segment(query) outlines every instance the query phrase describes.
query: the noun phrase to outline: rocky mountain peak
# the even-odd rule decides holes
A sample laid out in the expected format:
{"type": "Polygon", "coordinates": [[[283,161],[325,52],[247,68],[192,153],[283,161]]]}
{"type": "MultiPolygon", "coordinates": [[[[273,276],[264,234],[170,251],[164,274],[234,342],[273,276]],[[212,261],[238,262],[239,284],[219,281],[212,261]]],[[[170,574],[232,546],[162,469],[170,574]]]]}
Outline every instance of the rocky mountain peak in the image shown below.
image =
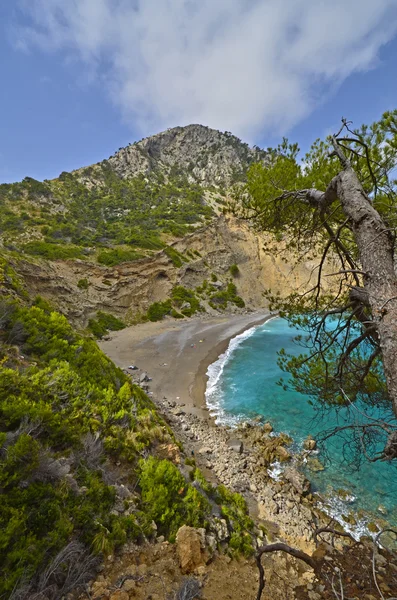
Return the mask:
{"type": "Polygon", "coordinates": [[[122,178],[128,178],[142,173],[146,174],[152,171],[159,171],[165,174],[176,173],[186,174],[190,181],[206,186],[214,185],[227,186],[240,179],[250,163],[265,159],[266,153],[258,148],[251,148],[229,132],[221,132],[199,124],[192,124],[184,127],[176,127],[143,139],[117,151],[108,161],[112,169],[122,178]]]}

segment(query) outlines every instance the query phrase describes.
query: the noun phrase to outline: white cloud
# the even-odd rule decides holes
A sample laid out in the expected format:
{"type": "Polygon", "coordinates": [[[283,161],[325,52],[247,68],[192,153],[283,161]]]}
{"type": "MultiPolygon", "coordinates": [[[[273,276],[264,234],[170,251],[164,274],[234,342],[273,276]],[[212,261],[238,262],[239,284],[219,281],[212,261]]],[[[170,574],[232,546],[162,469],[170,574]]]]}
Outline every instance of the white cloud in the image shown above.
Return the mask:
{"type": "Polygon", "coordinates": [[[179,124],[200,123],[219,129],[229,130],[245,138],[254,139],[259,131],[284,132],[308,114],[329,89],[338,85],[352,73],[369,69],[375,64],[380,47],[391,39],[397,31],[397,0],[61,0],[20,0],[20,6],[30,26],[17,26],[17,44],[24,49],[38,46],[47,51],[62,50],[81,61],[102,80],[104,88],[129,122],[146,134],[179,124]]]}

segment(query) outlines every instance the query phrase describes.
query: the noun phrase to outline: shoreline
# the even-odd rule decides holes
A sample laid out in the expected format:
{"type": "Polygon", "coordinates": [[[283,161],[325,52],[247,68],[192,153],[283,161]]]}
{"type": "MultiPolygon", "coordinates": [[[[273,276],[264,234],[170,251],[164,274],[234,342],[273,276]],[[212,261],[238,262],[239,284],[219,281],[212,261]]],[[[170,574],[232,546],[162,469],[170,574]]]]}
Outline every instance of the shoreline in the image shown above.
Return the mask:
{"type": "Polygon", "coordinates": [[[151,380],[142,385],[153,399],[159,410],[183,444],[187,455],[194,455],[196,463],[208,481],[216,485],[223,484],[231,490],[243,495],[254,518],[266,526],[271,535],[310,553],[314,550],[312,534],[313,514],[322,523],[322,518],[311,495],[303,494],[301,489],[302,481],[291,463],[291,480],[277,481],[271,478],[266,467],[261,462],[261,450],[248,436],[258,428],[252,427],[243,432],[216,424],[205,405],[205,393],[208,366],[217,360],[227,349],[231,340],[248,329],[260,325],[276,315],[266,312],[215,318],[190,320],[184,323],[166,322],[147,323],[115,332],[110,339],[98,343],[103,350],[120,368],[127,369],[133,355],[140,370],[128,372],[136,382],[145,369],[151,380]]]}
{"type": "MultiPolygon", "coordinates": [[[[189,391],[190,395],[193,400],[198,405],[206,406],[206,398],[205,394],[208,381],[208,374],[207,376],[208,367],[219,359],[227,350],[232,340],[243,333],[254,327],[258,327],[271,319],[276,317],[276,315],[270,313],[264,316],[263,320],[247,326],[238,331],[228,338],[220,342],[208,352],[207,356],[200,362],[192,385],[189,391]]],[[[208,415],[209,419],[214,420],[212,416],[208,415]]]]}
{"type": "MultiPolygon", "coordinates": [[[[278,315],[267,312],[257,312],[243,315],[191,319],[182,323],[172,320],[141,324],[114,333],[110,338],[99,343],[103,351],[138,383],[143,372],[147,373],[151,380],[140,384],[153,399],[188,451],[194,453],[199,467],[211,483],[223,483],[246,497],[252,514],[279,527],[283,537],[304,549],[311,545],[309,530],[312,511],[316,513],[325,509],[324,498],[310,499],[309,504],[290,483],[283,484],[283,495],[279,487],[279,482],[271,479],[266,468],[257,469],[255,463],[260,461],[260,453],[252,441],[241,436],[241,432],[221,424],[217,425],[215,416],[211,416],[206,403],[205,392],[208,380],[207,370],[227,349],[232,339],[253,327],[259,326],[278,315]],[[299,504],[304,503],[299,512],[300,525],[293,525],[290,520],[291,501],[297,503],[299,497],[299,504]],[[228,442],[237,438],[243,441],[244,451],[241,455],[229,451],[228,442]],[[133,357],[139,369],[135,371],[127,371],[133,357]],[[290,515],[285,522],[280,516],[280,509],[290,515]],[[247,462],[252,464],[250,473],[243,471],[247,462]],[[298,543],[300,535],[304,541],[303,546],[298,543]]],[[[351,530],[348,524],[338,520],[344,529],[351,530]]],[[[295,459],[288,466],[296,472],[295,459]]]]}
{"type": "Polygon", "coordinates": [[[113,333],[105,340],[101,340],[98,345],[116,364],[130,375],[134,381],[145,385],[149,393],[160,400],[170,400],[176,404],[184,407],[187,412],[206,418],[213,423],[213,418],[209,415],[205,397],[205,391],[208,378],[207,373],[208,366],[217,360],[227,349],[231,340],[248,329],[262,324],[275,316],[267,311],[216,317],[190,319],[185,321],[171,320],[139,324],[113,333]],[[150,381],[140,383],[140,378],[145,373],[150,381]],[[129,370],[130,365],[136,366],[137,370],[129,370]]]}

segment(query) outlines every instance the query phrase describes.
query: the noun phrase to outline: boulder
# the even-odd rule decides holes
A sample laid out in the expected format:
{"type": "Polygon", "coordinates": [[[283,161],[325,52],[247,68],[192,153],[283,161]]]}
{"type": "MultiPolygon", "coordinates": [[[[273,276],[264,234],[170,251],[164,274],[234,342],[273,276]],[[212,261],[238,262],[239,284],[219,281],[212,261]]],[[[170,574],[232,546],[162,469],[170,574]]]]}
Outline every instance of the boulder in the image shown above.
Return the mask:
{"type": "Polygon", "coordinates": [[[204,565],[201,546],[201,535],[195,528],[184,525],[178,530],[176,537],[176,549],[179,562],[182,573],[191,573],[198,567],[204,565]]]}
{"type": "Polygon", "coordinates": [[[276,454],[278,458],[281,462],[285,462],[290,460],[292,457],[289,451],[283,446],[278,446],[275,451],[276,454]]]}
{"type": "Polygon", "coordinates": [[[200,454],[212,454],[212,448],[211,448],[208,446],[203,446],[199,451],[200,454]]]}
{"type": "Polygon", "coordinates": [[[314,457],[309,457],[307,461],[307,465],[310,470],[314,472],[317,472],[325,470],[325,468],[318,458],[314,457]]]}
{"type": "Polygon", "coordinates": [[[308,436],[306,440],[305,440],[303,444],[303,448],[306,450],[311,451],[315,450],[317,446],[316,440],[315,440],[310,436],[308,436]]]}
{"type": "Polygon", "coordinates": [[[235,438],[233,438],[228,441],[228,445],[231,449],[240,454],[243,452],[243,445],[242,441],[235,438]]]}
{"type": "Polygon", "coordinates": [[[213,528],[212,528],[215,534],[217,539],[222,542],[223,541],[227,540],[229,537],[229,532],[226,520],[224,519],[219,519],[215,518],[213,522],[213,528]]]}
{"type": "Polygon", "coordinates": [[[139,382],[142,383],[150,381],[150,379],[147,373],[148,372],[142,372],[139,378],[139,382]]]}
{"type": "Polygon", "coordinates": [[[284,477],[295,489],[301,496],[308,494],[310,491],[310,483],[306,477],[300,472],[292,467],[287,467],[284,472],[284,477]]]}
{"type": "Polygon", "coordinates": [[[273,432],[273,427],[270,422],[266,422],[263,426],[262,430],[263,428],[264,433],[269,433],[273,432]]]}

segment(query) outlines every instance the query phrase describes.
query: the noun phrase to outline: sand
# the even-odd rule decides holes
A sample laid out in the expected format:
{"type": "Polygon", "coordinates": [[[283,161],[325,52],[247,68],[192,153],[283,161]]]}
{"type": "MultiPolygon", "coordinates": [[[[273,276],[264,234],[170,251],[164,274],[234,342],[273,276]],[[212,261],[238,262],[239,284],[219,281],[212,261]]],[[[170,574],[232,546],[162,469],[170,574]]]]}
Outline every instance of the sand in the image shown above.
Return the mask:
{"type": "Polygon", "coordinates": [[[208,415],[204,396],[207,379],[206,372],[209,364],[215,361],[226,349],[231,338],[251,327],[265,322],[271,315],[267,312],[257,312],[248,314],[211,318],[197,318],[184,321],[170,320],[139,324],[111,334],[110,339],[100,341],[99,346],[120,368],[127,369],[131,365],[137,366],[139,371],[129,371],[134,377],[145,371],[152,380],[148,384],[153,395],[159,399],[167,398],[183,406],[185,412],[203,417],[208,415]]]}

